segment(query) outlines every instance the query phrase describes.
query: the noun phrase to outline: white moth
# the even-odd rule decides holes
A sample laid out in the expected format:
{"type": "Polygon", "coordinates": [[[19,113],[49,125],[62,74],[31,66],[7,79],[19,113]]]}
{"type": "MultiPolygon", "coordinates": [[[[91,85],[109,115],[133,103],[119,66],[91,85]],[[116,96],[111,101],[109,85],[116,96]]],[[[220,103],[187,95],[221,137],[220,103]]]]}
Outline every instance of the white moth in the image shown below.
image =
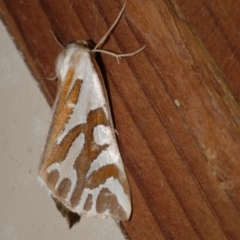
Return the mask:
{"type": "Polygon", "coordinates": [[[81,215],[87,216],[108,217],[123,221],[128,220],[131,213],[131,199],[129,186],[124,168],[116,140],[108,99],[101,74],[95,61],[92,57],[92,52],[104,52],[119,58],[133,55],[141,51],[145,46],[134,53],[126,54],[117,54],[97,49],[106,39],[119,20],[125,7],[125,4],[113,25],[93,50],[90,50],[87,42],[83,41],[77,44],[70,44],[59,55],[56,62],[56,72],[59,82],[57,98],[53,110],[53,116],[51,125],[40,165],[39,174],[39,180],[47,189],[55,201],[58,208],[67,219],[71,227],[79,219],[81,215]]]}

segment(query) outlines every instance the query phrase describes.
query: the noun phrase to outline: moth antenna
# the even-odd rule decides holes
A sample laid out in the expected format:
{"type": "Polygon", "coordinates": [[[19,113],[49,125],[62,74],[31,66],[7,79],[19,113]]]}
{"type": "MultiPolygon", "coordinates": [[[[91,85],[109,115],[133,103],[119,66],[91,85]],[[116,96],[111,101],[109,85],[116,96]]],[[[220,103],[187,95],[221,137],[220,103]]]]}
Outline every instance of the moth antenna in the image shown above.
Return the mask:
{"type": "Polygon", "coordinates": [[[98,52],[106,54],[113,56],[117,58],[117,62],[119,63],[119,59],[126,57],[134,56],[136,54],[140,52],[144,49],[145,49],[146,45],[145,45],[139,49],[135,51],[134,52],[121,54],[120,52],[120,54],[105,50],[100,49],[92,50],[94,52],[98,52]]]}
{"type": "Polygon", "coordinates": [[[111,33],[111,32],[113,29],[117,24],[122,15],[123,12],[126,6],[126,2],[125,2],[118,16],[110,28],[107,32],[98,43],[94,48],[93,50],[97,50],[99,47],[100,46],[104,43],[106,39],[111,33]]]}
{"type": "Polygon", "coordinates": [[[56,73],[54,77],[47,77],[46,79],[50,81],[55,81],[57,78],[57,76],[56,73]]]}
{"type": "MultiPolygon", "coordinates": [[[[65,47],[63,45],[53,32],[52,30],[49,30],[55,40],[59,46],[63,49],[65,47]]],[[[48,77],[45,79],[52,81],[56,80],[57,78],[57,76],[56,73],[54,77],[48,77]]]]}
{"type": "Polygon", "coordinates": [[[113,56],[117,58],[117,62],[119,63],[119,59],[126,57],[134,56],[136,54],[142,51],[146,46],[145,44],[142,48],[141,48],[131,53],[123,53],[125,54],[120,53],[120,54],[105,50],[99,49],[98,48],[104,43],[106,39],[111,33],[113,29],[117,24],[119,21],[126,6],[126,2],[125,1],[124,5],[121,10],[116,19],[110,28],[107,32],[98,43],[92,50],[92,52],[96,52],[103,53],[113,56]]]}
{"type": "Polygon", "coordinates": [[[63,45],[53,32],[51,29],[50,31],[53,36],[53,37],[60,47],[63,49],[65,47],[63,45]]]}

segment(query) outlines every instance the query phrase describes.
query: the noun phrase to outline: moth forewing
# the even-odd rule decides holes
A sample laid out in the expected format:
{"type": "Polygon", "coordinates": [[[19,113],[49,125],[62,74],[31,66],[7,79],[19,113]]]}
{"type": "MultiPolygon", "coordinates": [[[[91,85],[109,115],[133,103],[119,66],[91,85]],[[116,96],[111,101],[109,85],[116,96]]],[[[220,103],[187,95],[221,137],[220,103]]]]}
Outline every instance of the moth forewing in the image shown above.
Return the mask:
{"type": "Polygon", "coordinates": [[[57,99],[53,115],[53,119],[40,167],[39,176],[53,197],[63,204],[68,209],[81,215],[91,216],[110,217],[121,220],[127,220],[131,212],[131,200],[129,187],[116,140],[107,96],[101,75],[85,44],[69,44],[58,57],[56,68],[57,75],[60,81],[57,99]]]}
{"type": "Polygon", "coordinates": [[[129,186],[117,143],[107,95],[102,76],[95,61],[91,56],[93,52],[100,52],[109,54],[117,58],[132,56],[143,50],[145,46],[134,52],[126,54],[118,54],[98,49],[105,41],[118,22],[125,7],[125,3],[117,18],[109,30],[92,50],[88,46],[87,42],[83,41],[77,44],[69,44],[60,54],[57,59],[56,68],[56,72],[59,82],[58,92],[53,111],[52,121],[39,169],[39,179],[53,197],[57,207],[69,222],[70,226],[80,219],[71,213],[88,216],[109,217],[123,221],[129,219],[131,212],[131,199],[129,186]]]}

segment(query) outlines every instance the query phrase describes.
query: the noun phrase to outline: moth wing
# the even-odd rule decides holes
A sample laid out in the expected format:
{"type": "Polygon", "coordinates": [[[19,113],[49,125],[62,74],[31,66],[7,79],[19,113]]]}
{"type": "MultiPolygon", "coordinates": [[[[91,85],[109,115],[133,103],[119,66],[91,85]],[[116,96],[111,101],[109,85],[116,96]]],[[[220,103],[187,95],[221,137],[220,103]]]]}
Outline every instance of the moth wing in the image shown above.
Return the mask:
{"type": "Polygon", "coordinates": [[[43,155],[40,165],[39,176],[40,180],[47,188],[50,194],[68,209],[80,215],[91,216],[110,217],[121,220],[128,220],[131,212],[131,202],[129,186],[116,140],[107,96],[102,77],[94,61],[89,54],[89,49],[82,45],[76,44],[71,44],[58,56],[56,71],[60,80],[57,98],[54,108],[53,116],[51,125],[43,155]]]}

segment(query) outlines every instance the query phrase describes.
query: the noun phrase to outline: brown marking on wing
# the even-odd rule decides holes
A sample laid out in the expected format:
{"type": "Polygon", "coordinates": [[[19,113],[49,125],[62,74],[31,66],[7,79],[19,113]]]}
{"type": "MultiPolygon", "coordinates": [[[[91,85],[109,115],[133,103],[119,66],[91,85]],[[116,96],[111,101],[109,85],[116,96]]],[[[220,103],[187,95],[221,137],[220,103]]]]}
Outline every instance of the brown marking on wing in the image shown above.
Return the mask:
{"type": "Polygon", "coordinates": [[[118,219],[120,215],[121,216],[121,220],[123,221],[128,219],[127,215],[123,208],[120,205],[116,196],[110,192],[107,188],[103,188],[100,192],[98,197],[97,200],[96,207],[96,211],[100,214],[104,213],[107,209],[109,211],[112,216],[112,217],[118,219]]]}
{"type": "Polygon", "coordinates": [[[92,205],[92,194],[88,194],[88,196],[86,200],[83,208],[85,211],[89,211],[91,209],[92,205]]]}
{"type": "MultiPolygon", "coordinates": [[[[73,78],[74,72],[71,68],[67,74],[63,85],[59,91],[60,91],[52,121],[47,141],[45,147],[41,163],[40,164],[40,171],[39,175],[43,177],[44,173],[49,166],[54,162],[59,162],[63,160],[61,151],[58,151],[59,147],[57,143],[57,138],[64,129],[66,124],[70,118],[74,110],[71,105],[77,103],[81,88],[82,80],[75,80],[74,84],[71,90],[67,96],[68,90],[73,78]]],[[[60,143],[60,148],[67,153],[67,149],[64,147],[68,147],[72,144],[69,144],[65,141],[64,143],[60,143]]]]}
{"type": "Polygon", "coordinates": [[[45,182],[49,183],[47,184],[50,189],[54,189],[55,186],[57,182],[59,177],[59,173],[58,170],[54,170],[52,171],[48,174],[46,176],[46,180],[45,182]]]}
{"type": "Polygon", "coordinates": [[[98,170],[93,172],[88,178],[86,183],[85,186],[86,187],[90,189],[93,189],[97,187],[102,184],[104,184],[107,178],[112,177],[116,179],[120,178],[119,177],[119,171],[116,165],[114,164],[111,164],[104,166],[99,169],[98,170]]]}
{"type": "Polygon", "coordinates": [[[82,82],[83,81],[78,79],[76,80],[75,80],[74,84],[69,94],[62,105],[58,107],[58,110],[55,115],[56,116],[54,124],[55,127],[53,128],[57,135],[58,134],[65,129],[64,128],[64,127],[69,120],[71,115],[72,115],[74,108],[75,107],[71,107],[71,105],[75,105],[77,103],[79,95],[82,82]]]}
{"type": "Polygon", "coordinates": [[[71,187],[71,183],[70,179],[66,178],[62,180],[57,190],[57,194],[55,195],[58,195],[65,199],[66,199],[68,193],[71,187]]]}

